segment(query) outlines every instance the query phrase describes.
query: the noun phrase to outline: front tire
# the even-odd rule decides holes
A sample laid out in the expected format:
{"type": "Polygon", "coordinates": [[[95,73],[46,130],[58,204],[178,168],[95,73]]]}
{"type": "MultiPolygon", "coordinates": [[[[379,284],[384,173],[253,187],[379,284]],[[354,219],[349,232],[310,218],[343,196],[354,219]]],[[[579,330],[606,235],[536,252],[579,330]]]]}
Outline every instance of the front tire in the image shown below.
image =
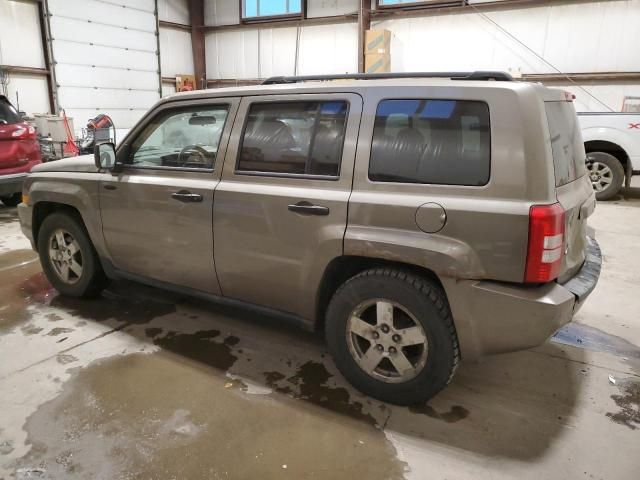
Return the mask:
{"type": "Polygon", "coordinates": [[[64,212],[57,212],[46,217],[41,226],[38,235],[38,251],[43,271],[54,288],[64,295],[74,297],[93,297],[100,293],[108,283],[94,248],[83,224],[74,215],[64,212]]]}
{"type": "Polygon", "coordinates": [[[460,359],[457,337],[445,294],[434,282],[405,271],[389,268],[376,268],[364,272],[348,280],[334,295],[327,310],[326,323],[326,337],[329,350],[340,372],[361,392],[383,401],[400,405],[411,405],[427,401],[438,393],[451,381],[460,359]]]}
{"type": "Polygon", "coordinates": [[[8,207],[15,207],[22,202],[22,198],[20,193],[14,193],[13,195],[0,197],[0,200],[8,207]]]}
{"type": "Polygon", "coordinates": [[[622,164],[617,158],[610,154],[603,152],[592,152],[587,154],[587,168],[594,192],[595,191],[597,200],[609,200],[618,194],[623,184],[625,177],[625,173],[622,164]]]}

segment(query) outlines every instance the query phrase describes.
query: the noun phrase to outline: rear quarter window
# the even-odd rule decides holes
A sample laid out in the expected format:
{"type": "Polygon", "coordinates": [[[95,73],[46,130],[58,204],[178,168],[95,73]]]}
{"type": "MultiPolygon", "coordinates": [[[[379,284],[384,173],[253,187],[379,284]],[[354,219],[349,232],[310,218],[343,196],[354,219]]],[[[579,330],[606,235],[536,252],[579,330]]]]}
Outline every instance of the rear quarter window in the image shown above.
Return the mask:
{"type": "Polygon", "coordinates": [[[490,175],[490,128],[489,109],[486,103],[477,101],[417,99],[395,99],[381,101],[378,106],[375,120],[369,168],[369,179],[373,181],[430,184],[481,186],[488,183],[490,175]]]}
{"type": "Polygon", "coordinates": [[[20,122],[20,117],[18,113],[12,105],[5,100],[0,99],[0,124],[14,124],[20,122]]]}
{"type": "Polygon", "coordinates": [[[550,137],[555,174],[556,186],[561,186],[571,182],[583,176],[586,172],[585,165],[586,157],[579,123],[572,103],[564,101],[557,102],[545,102],[545,107],[550,137]]]}

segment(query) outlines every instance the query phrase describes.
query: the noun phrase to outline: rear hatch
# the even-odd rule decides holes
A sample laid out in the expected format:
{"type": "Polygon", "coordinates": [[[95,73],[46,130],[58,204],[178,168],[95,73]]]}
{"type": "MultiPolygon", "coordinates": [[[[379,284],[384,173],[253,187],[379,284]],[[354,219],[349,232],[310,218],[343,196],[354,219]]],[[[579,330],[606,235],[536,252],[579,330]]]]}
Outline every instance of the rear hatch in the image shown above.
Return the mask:
{"type": "Polygon", "coordinates": [[[562,283],[572,277],[580,268],[585,260],[587,245],[586,235],[587,217],[592,213],[595,206],[595,196],[591,185],[586,174],[585,160],[586,156],[580,127],[572,101],[562,101],[545,101],[545,107],[550,136],[555,174],[557,199],[565,211],[565,226],[563,263],[558,281],[562,283]]]}
{"type": "Polygon", "coordinates": [[[20,124],[21,120],[19,114],[4,96],[0,96],[0,169],[4,169],[16,167],[20,165],[17,153],[16,136],[16,132],[20,133],[20,124]]]}

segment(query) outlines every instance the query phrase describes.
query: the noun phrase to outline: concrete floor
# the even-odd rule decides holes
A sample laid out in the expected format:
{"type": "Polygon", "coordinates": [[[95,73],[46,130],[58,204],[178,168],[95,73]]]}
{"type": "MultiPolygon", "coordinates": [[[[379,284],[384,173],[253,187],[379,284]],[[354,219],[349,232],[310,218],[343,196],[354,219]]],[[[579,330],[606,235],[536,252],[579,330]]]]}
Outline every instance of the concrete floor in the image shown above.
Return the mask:
{"type": "Polygon", "coordinates": [[[127,283],[116,283],[96,301],[60,298],[43,277],[35,255],[20,233],[14,209],[0,208],[0,479],[219,479],[268,478],[465,479],[639,479],[640,463],[640,224],[640,187],[631,190],[629,199],[599,204],[592,220],[604,254],[603,272],[597,289],[572,324],[551,341],[534,350],[492,357],[479,364],[463,364],[451,386],[426,406],[399,408],[372,400],[351,389],[337,373],[320,339],[283,325],[275,319],[226,308],[127,283]]]}

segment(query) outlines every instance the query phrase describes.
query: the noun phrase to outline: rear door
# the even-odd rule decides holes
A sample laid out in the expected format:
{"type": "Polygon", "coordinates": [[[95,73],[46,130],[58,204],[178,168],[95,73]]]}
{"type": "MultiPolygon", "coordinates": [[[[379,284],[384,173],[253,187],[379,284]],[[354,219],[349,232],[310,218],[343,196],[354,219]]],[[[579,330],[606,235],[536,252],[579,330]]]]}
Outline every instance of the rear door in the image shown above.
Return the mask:
{"type": "Polygon", "coordinates": [[[579,123],[572,102],[564,101],[546,101],[545,105],[555,172],[557,198],[565,211],[565,252],[561,274],[559,281],[562,282],[574,275],[584,262],[586,251],[586,220],[595,207],[595,196],[591,184],[586,174],[586,156],[579,123]]]}
{"type": "Polygon", "coordinates": [[[318,286],[328,262],[342,254],[356,143],[362,106],[362,99],[356,94],[301,94],[248,97],[242,100],[232,134],[222,179],[215,192],[214,221],[215,262],[223,295],[232,298],[289,312],[308,319],[313,319],[318,286]]]}

